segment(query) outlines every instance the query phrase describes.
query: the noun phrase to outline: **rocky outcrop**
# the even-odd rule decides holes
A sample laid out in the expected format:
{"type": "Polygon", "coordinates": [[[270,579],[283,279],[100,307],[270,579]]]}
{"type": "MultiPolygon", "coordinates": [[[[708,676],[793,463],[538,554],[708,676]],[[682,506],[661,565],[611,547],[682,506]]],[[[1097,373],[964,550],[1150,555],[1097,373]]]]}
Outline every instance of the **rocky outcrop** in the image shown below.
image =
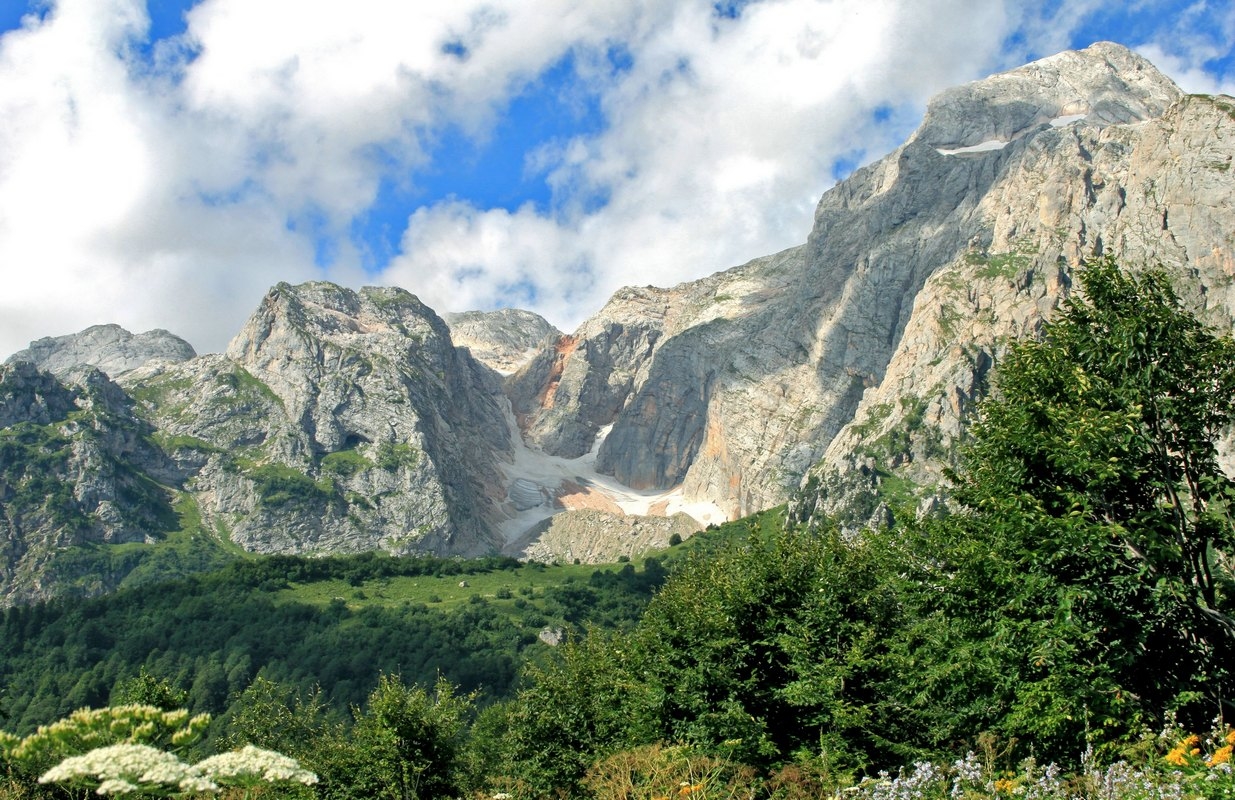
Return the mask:
{"type": "Polygon", "coordinates": [[[856,468],[866,468],[891,495],[900,496],[900,513],[912,513],[914,500],[934,493],[976,399],[984,393],[989,373],[1010,339],[1034,335],[1071,289],[1071,272],[1087,257],[1112,251],[1128,268],[1160,264],[1175,276],[1177,287],[1195,311],[1219,330],[1230,331],[1235,317],[1235,240],[1228,219],[1235,195],[1230,165],[1235,154],[1235,101],[1223,97],[1183,96],[1146,63],[1116,46],[1099,45],[1082,54],[1063,54],[1025,69],[1024,75],[1053,90],[1060,88],[1050,72],[1066,67],[1094,82],[1093,69],[1109,63],[1119,71],[1087,96],[1070,85],[1033,103],[1041,110],[1025,115],[1019,128],[993,122],[975,129],[977,114],[957,115],[955,108],[973,109],[1010,83],[1002,77],[949,92],[933,103],[922,129],[901,152],[946,168],[988,169],[993,177],[986,190],[966,196],[968,224],[958,230],[968,239],[962,251],[942,261],[909,300],[911,313],[880,379],[865,392],[853,420],[833,442],[809,477],[797,516],[844,513],[856,495],[835,488],[856,468]],[[1000,148],[958,150],[956,146],[995,137],[1009,140],[1000,148]],[[1124,82],[1140,91],[1131,95],[1120,87],[1124,82]]]}
{"type": "Polygon", "coordinates": [[[165,455],[149,441],[150,428],[134,415],[130,398],[98,369],[79,368],[66,383],[24,361],[0,367],[0,530],[0,605],[39,600],[62,594],[94,595],[114,588],[124,574],[97,570],[94,563],[83,571],[63,554],[67,549],[95,545],[157,541],[177,525],[170,494],[159,482],[168,473],[165,455]]]}
{"type": "Polygon", "coordinates": [[[547,321],[533,312],[515,309],[501,309],[487,312],[477,311],[444,314],[444,318],[450,329],[451,336],[456,346],[466,347],[475,359],[502,375],[512,374],[536,356],[539,346],[562,334],[547,321]]]}
{"type": "Polygon", "coordinates": [[[694,518],[681,513],[670,516],[636,516],[590,509],[564,511],[536,525],[518,540],[508,545],[503,552],[520,558],[543,562],[611,563],[622,557],[637,557],[649,551],[667,548],[676,533],[679,541],[688,538],[700,529],[694,518]]]}
{"type": "Polygon", "coordinates": [[[945,92],[931,103],[921,128],[898,150],[857,172],[822,196],[806,245],[673,289],[629,289],[618,293],[600,313],[540,355],[509,382],[512,402],[530,444],[572,458],[599,444],[596,468],[635,489],[680,488],[686,501],[711,500],[733,517],[782,502],[792,495],[810,465],[820,463],[814,476],[866,468],[878,483],[893,470],[908,503],[916,498],[915,485],[935,483],[1005,341],[1035,333],[1069,288],[1071,271],[1087,257],[1113,248],[1127,264],[1162,262],[1179,274],[1196,307],[1229,330],[1231,294],[1230,178],[1232,120],[1225,99],[1187,97],[1148,62],[1116,44],[1101,43],[945,92]]]}
{"type": "Polygon", "coordinates": [[[76,394],[53,376],[27,361],[16,361],[0,367],[0,429],[6,429],[22,424],[43,426],[65,419],[75,407],[76,394]]]}
{"type": "Polygon", "coordinates": [[[7,363],[27,361],[55,375],[63,377],[79,367],[88,366],[96,368],[114,379],[151,361],[181,362],[195,357],[196,353],[188,342],[164,330],[158,329],[135,335],[116,324],[92,326],[78,333],[56,337],[46,337],[32,342],[29,347],[11,356],[7,363]]]}
{"type": "Polygon", "coordinates": [[[175,365],[160,365],[132,373],[125,382],[182,470],[206,520],[250,551],[290,553],[384,551],[474,555],[497,550],[495,498],[505,493],[496,463],[510,453],[509,434],[497,401],[501,389],[494,375],[453,345],[444,322],[409,293],[398,289],[368,288],[356,292],[325,283],[275,286],[222,356],[211,356],[175,365]]]}

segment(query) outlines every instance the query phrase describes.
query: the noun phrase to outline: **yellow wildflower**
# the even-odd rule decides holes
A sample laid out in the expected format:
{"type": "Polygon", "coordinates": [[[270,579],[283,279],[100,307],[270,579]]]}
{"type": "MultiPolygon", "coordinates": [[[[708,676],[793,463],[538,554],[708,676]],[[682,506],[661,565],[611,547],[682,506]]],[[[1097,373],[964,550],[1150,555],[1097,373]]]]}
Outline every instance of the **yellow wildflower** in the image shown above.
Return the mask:
{"type": "Polygon", "coordinates": [[[690,784],[683,782],[679,791],[679,796],[686,796],[700,791],[704,788],[702,783],[696,784],[690,784]]]}
{"type": "Polygon", "coordinates": [[[1207,766],[1212,767],[1221,764],[1230,762],[1232,758],[1232,754],[1235,749],[1235,745],[1228,744],[1220,748],[1213,753],[1209,760],[1205,761],[1207,766]]]}
{"type": "Polygon", "coordinates": [[[997,779],[994,783],[994,789],[996,793],[1012,793],[1017,787],[1017,782],[1012,779],[997,779]]]}
{"type": "Polygon", "coordinates": [[[1188,762],[1182,746],[1177,746],[1166,754],[1165,759],[1167,762],[1175,766],[1186,766],[1188,762]]]}
{"type": "Polygon", "coordinates": [[[1225,738],[1227,744],[1235,746],[1235,728],[1229,732],[1225,738]]]}

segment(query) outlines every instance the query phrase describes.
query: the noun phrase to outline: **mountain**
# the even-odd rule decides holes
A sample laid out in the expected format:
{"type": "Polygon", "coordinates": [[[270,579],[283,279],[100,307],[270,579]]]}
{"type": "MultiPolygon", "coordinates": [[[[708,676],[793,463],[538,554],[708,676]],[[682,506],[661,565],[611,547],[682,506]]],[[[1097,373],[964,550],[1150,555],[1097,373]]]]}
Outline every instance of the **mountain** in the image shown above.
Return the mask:
{"type": "Polygon", "coordinates": [[[164,330],[158,329],[135,335],[115,324],[91,326],[78,333],[55,337],[46,337],[32,342],[28,348],[12,355],[5,363],[29,362],[58,376],[64,376],[82,366],[92,366],[114,378],[154,360],[185,361],[197,355],[192,346],[186,341],[164,330]]]}
{"type": "Polygon", "coordinates": [[[123,381],[179,466],[208,526],[226,532],[230,540],[251,551],[294,553],[386,551],[476,555],[496,550],[496,512],[490,500],[501,481],[494,463],[512,447],[498,398],[501,388],[490,372],[452,343],[444,321],[410,294],[398,289],[369,288],[356,292],[325,283],[274,286],[224,354],[137,370],[123,381]]]}
{"type": "Polygon", "coordinates": [[[790,501],[797,520],[832,514],[857,527],[939,502],[937,487],[1007,342],[1036,332],[1072,289],[1072,272],[1089,256],[1113,251],[1124,265],[1161,264],[1175,277],[1185,302],[1220,331],[1235,327],[1235,98],[1185,95],[1149,63],[1119,45],[1101,43],[946,91],[931,102],[921,127],[898,150],[859,170],[822,195],[805,244],[671,288],[629,287],[569,335],[528,312],[510,310],[439,317],[405,290],[370,288],[354,291],[323,283],[275,286],[223,354],[198,356],[108,328],[36,343],[0,371],[0,502],[7,534],[0,586],[8,603],[54,594],[68,582],[82,592],[102,591],[129,578],[130,562],[102,556],[184,539],[266,553],[425,552],[466,555],[498,550],[545,559],[606,559],[665,543],[671,535],[790,501]],[[67,553],[90,552],[67,578],[54,570],[67,553]],[[89,582],[87,565],[106,561],[105,574],[89,582]]]}
{"type": "Polygon", "coordinates": [[[1112,249],[1126,264],[1162,263],[1179,278],[1193,305],[1212,323],[1229,331],[1235,304],[1232,288],[1232,101],[1226,98],[1188,97],[1144,59],[1117,45],[1102,43],[947,91],[930,104],[923,124],[901,148],[857,172],[823,195],[806,244],[673,289],[625,289],[574,334],[562,337],[510,380],[512,402],[526,439],[548,452],[571,458],[596,447],[598,469],[639,490],[678,490],[685,502],[713,502],[728,516],[746,514],[790,499],[808,469],[814,480],[805,503],[825,510],[873,513],[876,483],[895,474],[900,494],[929,494],[1004,343],[1034,333],[1069,290],[1071,272],[1087,257],[1112,249]]]}
{"type": "Polygon", "coordinates": [[[511,443],[497,375],[454,346],[444,322],[407,291],[371,287],[357,292],[324,283],[274,287],[224,353],[174,361],[160,357],[121,374],[118,384],[88,365],[56,376],[22,360],[0,369],[0,509],[7,536],[1,584],[4,603],[27,601],[69,591],[91,594],[119,586],[141,560],[130,546],[127,560],[116,564],[117,551],[98,552],[97,544],[155,545],[193,536],[258,553],[425,552],[474,556],[499,550],[497,497],[504,491],[496,462],[511,457],[511,443]],[[57,571],[68,549],[76,553],[81,573],[95,572],[93,582],[57,571]]]}
{"type": "Polygon", "coordinates": [[[444,319],[449,327],[452,339],[456,346],[467,348],[473,357],[500,374],[507,375],[516,371],[532,358],[542,343],[563,335],[547,321],[533,312],[516,309],[502,309],[488,312],[478,311],[445,314],[444,319]]]}

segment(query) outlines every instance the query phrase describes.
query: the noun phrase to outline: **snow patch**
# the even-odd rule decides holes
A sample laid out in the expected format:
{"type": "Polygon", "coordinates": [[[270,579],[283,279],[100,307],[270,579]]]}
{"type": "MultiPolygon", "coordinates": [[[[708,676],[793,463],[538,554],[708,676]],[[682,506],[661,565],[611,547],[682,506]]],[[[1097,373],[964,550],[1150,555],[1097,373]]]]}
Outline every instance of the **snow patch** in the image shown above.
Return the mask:
{"type": "Polygon", "coordinates": [[[1074,114],[1057,117],[1053,119],[1049,123],[1051,127],[1062,127],[1084,119],[1088,116],[1082,113],[1083,114],[1074,114]]]}
{"type": "Polygon", "coordinates": [[[961,154],[977,153],[1001,150],[1007,146],[1008,142],[997,140],[989,140],[978,144],[954,149],[936,148],[937,152],[946,156],[961,154]]]}
{"type": "Polygon", "coordinates": [[[670,516],[679,512],[686,513],[703,526],[725,522],[729,518],[720,507],[711,501],[692,501],[685,498],[680,486],[664,491],[640,492],[624,485],[611,476],[603,475],[596,471],[597,454],[613,425],[600,428],[590,452],[574,460],[553,456],[527,446],[523,439],[508,400],[502,398],[503,408],[514,446],[513,462],[498,464],[507,478],[506,485],[508,490],[507,517],[498,527],[507,545],[514,542],[536,524],[564,510],[553,500],[567,482],[597,493],[608,499],[626,514],[649,516],[655,506],[658,516],[670,516]],[[529,506],[537,491],[545,498],[544,502],[529,506]]]}

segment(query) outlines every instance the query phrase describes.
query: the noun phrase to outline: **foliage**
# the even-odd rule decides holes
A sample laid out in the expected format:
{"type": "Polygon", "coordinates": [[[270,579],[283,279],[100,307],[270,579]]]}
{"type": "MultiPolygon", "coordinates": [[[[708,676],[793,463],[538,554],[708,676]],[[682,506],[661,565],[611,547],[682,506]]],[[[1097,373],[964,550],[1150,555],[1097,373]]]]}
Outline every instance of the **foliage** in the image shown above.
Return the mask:
{"type": "Polygon", "coordinates": [[[405,443],[382,442],[378,447],[376,455],[376,465],[383,470],[395,471],[402,467],[410,469],[416,466],[420,458],[420,452],[412,445],[405,443]]]}
{"type": "Polygon", "coordinates": [[[182,751],[203,737],[210,722],[210,715],[190,716],[188,711],[181,709],[169,711],[146,705],[123,705],[96,709],[83,708],[56,722],[41,726],[32,734],[5,747],[5,759],[16,770],[27,775],[39,775],[67,757],[81,755],[97,748],[115,744],[146,745],[160,749],[182,751]]]}
{"type": "Polygon", "coordinates": [[[253,482],[261,503],[264,507],[273,509],[287,506],[318,505],[339,500],[334,483],[328,478],[317,481],[296,468],[280,463],[258,463],[236,456],[229,463],[229,467],[242,474],[253,482]]]}
{"type": "Polygon", "coordinates": [[[860,760],[872,694],[871,661],[881,646],[876,632],[893,612],[879,588],[879,547],[848,547],[835,532],[822,535],[770,530],[731,543],[728,548],[683,562],[633,630],[625,635],[593,631],[559,649],[550,663],[529,667],[528,684],[510,705],[506,742],[509,773],[537,791],[578,790],[591,763],[609,754],[662,741],[690,745],[701,755],[758,768],[767,768],[800,752],[829,758],[834,767],[860,760]]]}
{"type": "Polygon", "coordinates": [[[320,465],[322,472],[342,476],[349,476],[373,467],[373,462],[354,449],[346,449],[327,454],[322,457],[320,465]]]}
{"type": "Polygon", "coordinates": [[[557,789],[578,793],[582,777],[594,759],[616,750],[629,739],[627,711],[646,705],[640,698],[646,687],[623,668],[624,638],[593,630],[585,637],[560,645],[549,665],[530,664],[526,670],[528,684],[505,711],[505,735],[499,763],[505,774],[513,776],[540,794],[548,794],[557,789]]]}
{"type": "Polygon", "coordinates": [[[688,742],[726,750],[745,763],[764,766],[800,748],[816,745],[824,733],[842,743],[856,721],[853,691],[859,689],[866,635],[861,631],[884,613],[869,595],[871,571],[865,568],[868,551],[843,545],[835,532],[807,536],[788,532],[765,539],[753,537],[745,546],[685,566],[653,601],[633,635],[633,666],[655,698],[652,708],[633,713],[657,740],[688,742]]]}
{"type": "Polygon", "coordinates": [[[590,767],[582,782],[595,800],[626,800],[630,798],[689,798],[693,800],[725,800],[749,797],[752,785],[756,784],[756,771],[748,766],[699,752],[687,746],[667,746],[656,744],[617,753],[598,761],[590,767]]]}
{"type": "Polygon", "coordinates": [[[238,560],[219,571],[170,582],[147,584],[93,600],[56,602],[9,609],[0,614],[0,683],[5,687],[0,724],[22,734],[82,706],[100,706],[114,700],[112,688],[145,674],[188,693],[187,707],[217,715],[259,675],[308,696],[316,686],[325,687],[320,701],[340,714],[364,702],[380,671],[399,672],[410,682],[432,685],[440,674],[467,692],[480,689],[492,700],[511,696],[521,660],[545,647],[536,636],[546,627],[568,629],[590,623],[606,627],[630,627],[666,576],[658,561],[619,569],[525,564],[506,558],[465,560],[391,556],[381,553],[331,558],[268,557],[238,560]],[[504,585],[511,591],[508,600],[495,596],[504,585]],[[434,593],[443,599],[430,607],[426,600],[434,593]],[[466,602],[474,592],[483,595],[478,603],[466,602]],[[472,588],[459,588],[460,577],[467,578],[472,588]]]}
{"type": "Polygon", "coordinates": [[[465,723],[475,701],[475,695],[458,695],[449,682],[439,678],[432,690],[417,686],[406,686],[398,676],[382,674],[362,711],[358,710],[352,735],[355,759],[351,773],[350,790],[357,797],[403,800],[457,796],[463,781],[462,751],[465,723]]]}
{"type": "Polygon", "coordinates": [[[175,686],[165,678],[157,678],[150,674],[143,665],[137,677],[119,682],[113,689],[111,697],[112,705],[120,706],[131,705],[142,705],[151,706],[167,711],[172,711],[186,707],[189,699],[188,692],[175,686]]]}
{"type": "MultiPolygon", "coordinates": [[[[1084,296],[1071,298],[1060,316],[1047,325],[1043,341],[1017,343],[999,370],[997,396],[985,403],[959,481],[957,497],[977,513],[974,527],[998,547],[1027,591],[1013,588],[1005,599],[1031,611],[1034,602],[1051,615],[1020,616],[1043,634],[1031,638],[1044,663],[1096,667],[1077,675],[1077,689],[1097,680],[1102,690],[1086,692],[1100,725],[1117,718],[1130,721],[1129,701],[1156,715],[1171,707],[1189,711],[1193,724],[1207,719],[1215,707],[1230,706],[1235,627],[1231,614],[1234,483],[1218,469],[1215,442],[1235,421],[1235,342],[1214,335],[1182,309],[1163,272],[1126,275],[1109,256],[1080,273],[1084,296]]],[[[1037,711],[1025,710],[1024,728],[1042,731],[1037,711]]]]}

